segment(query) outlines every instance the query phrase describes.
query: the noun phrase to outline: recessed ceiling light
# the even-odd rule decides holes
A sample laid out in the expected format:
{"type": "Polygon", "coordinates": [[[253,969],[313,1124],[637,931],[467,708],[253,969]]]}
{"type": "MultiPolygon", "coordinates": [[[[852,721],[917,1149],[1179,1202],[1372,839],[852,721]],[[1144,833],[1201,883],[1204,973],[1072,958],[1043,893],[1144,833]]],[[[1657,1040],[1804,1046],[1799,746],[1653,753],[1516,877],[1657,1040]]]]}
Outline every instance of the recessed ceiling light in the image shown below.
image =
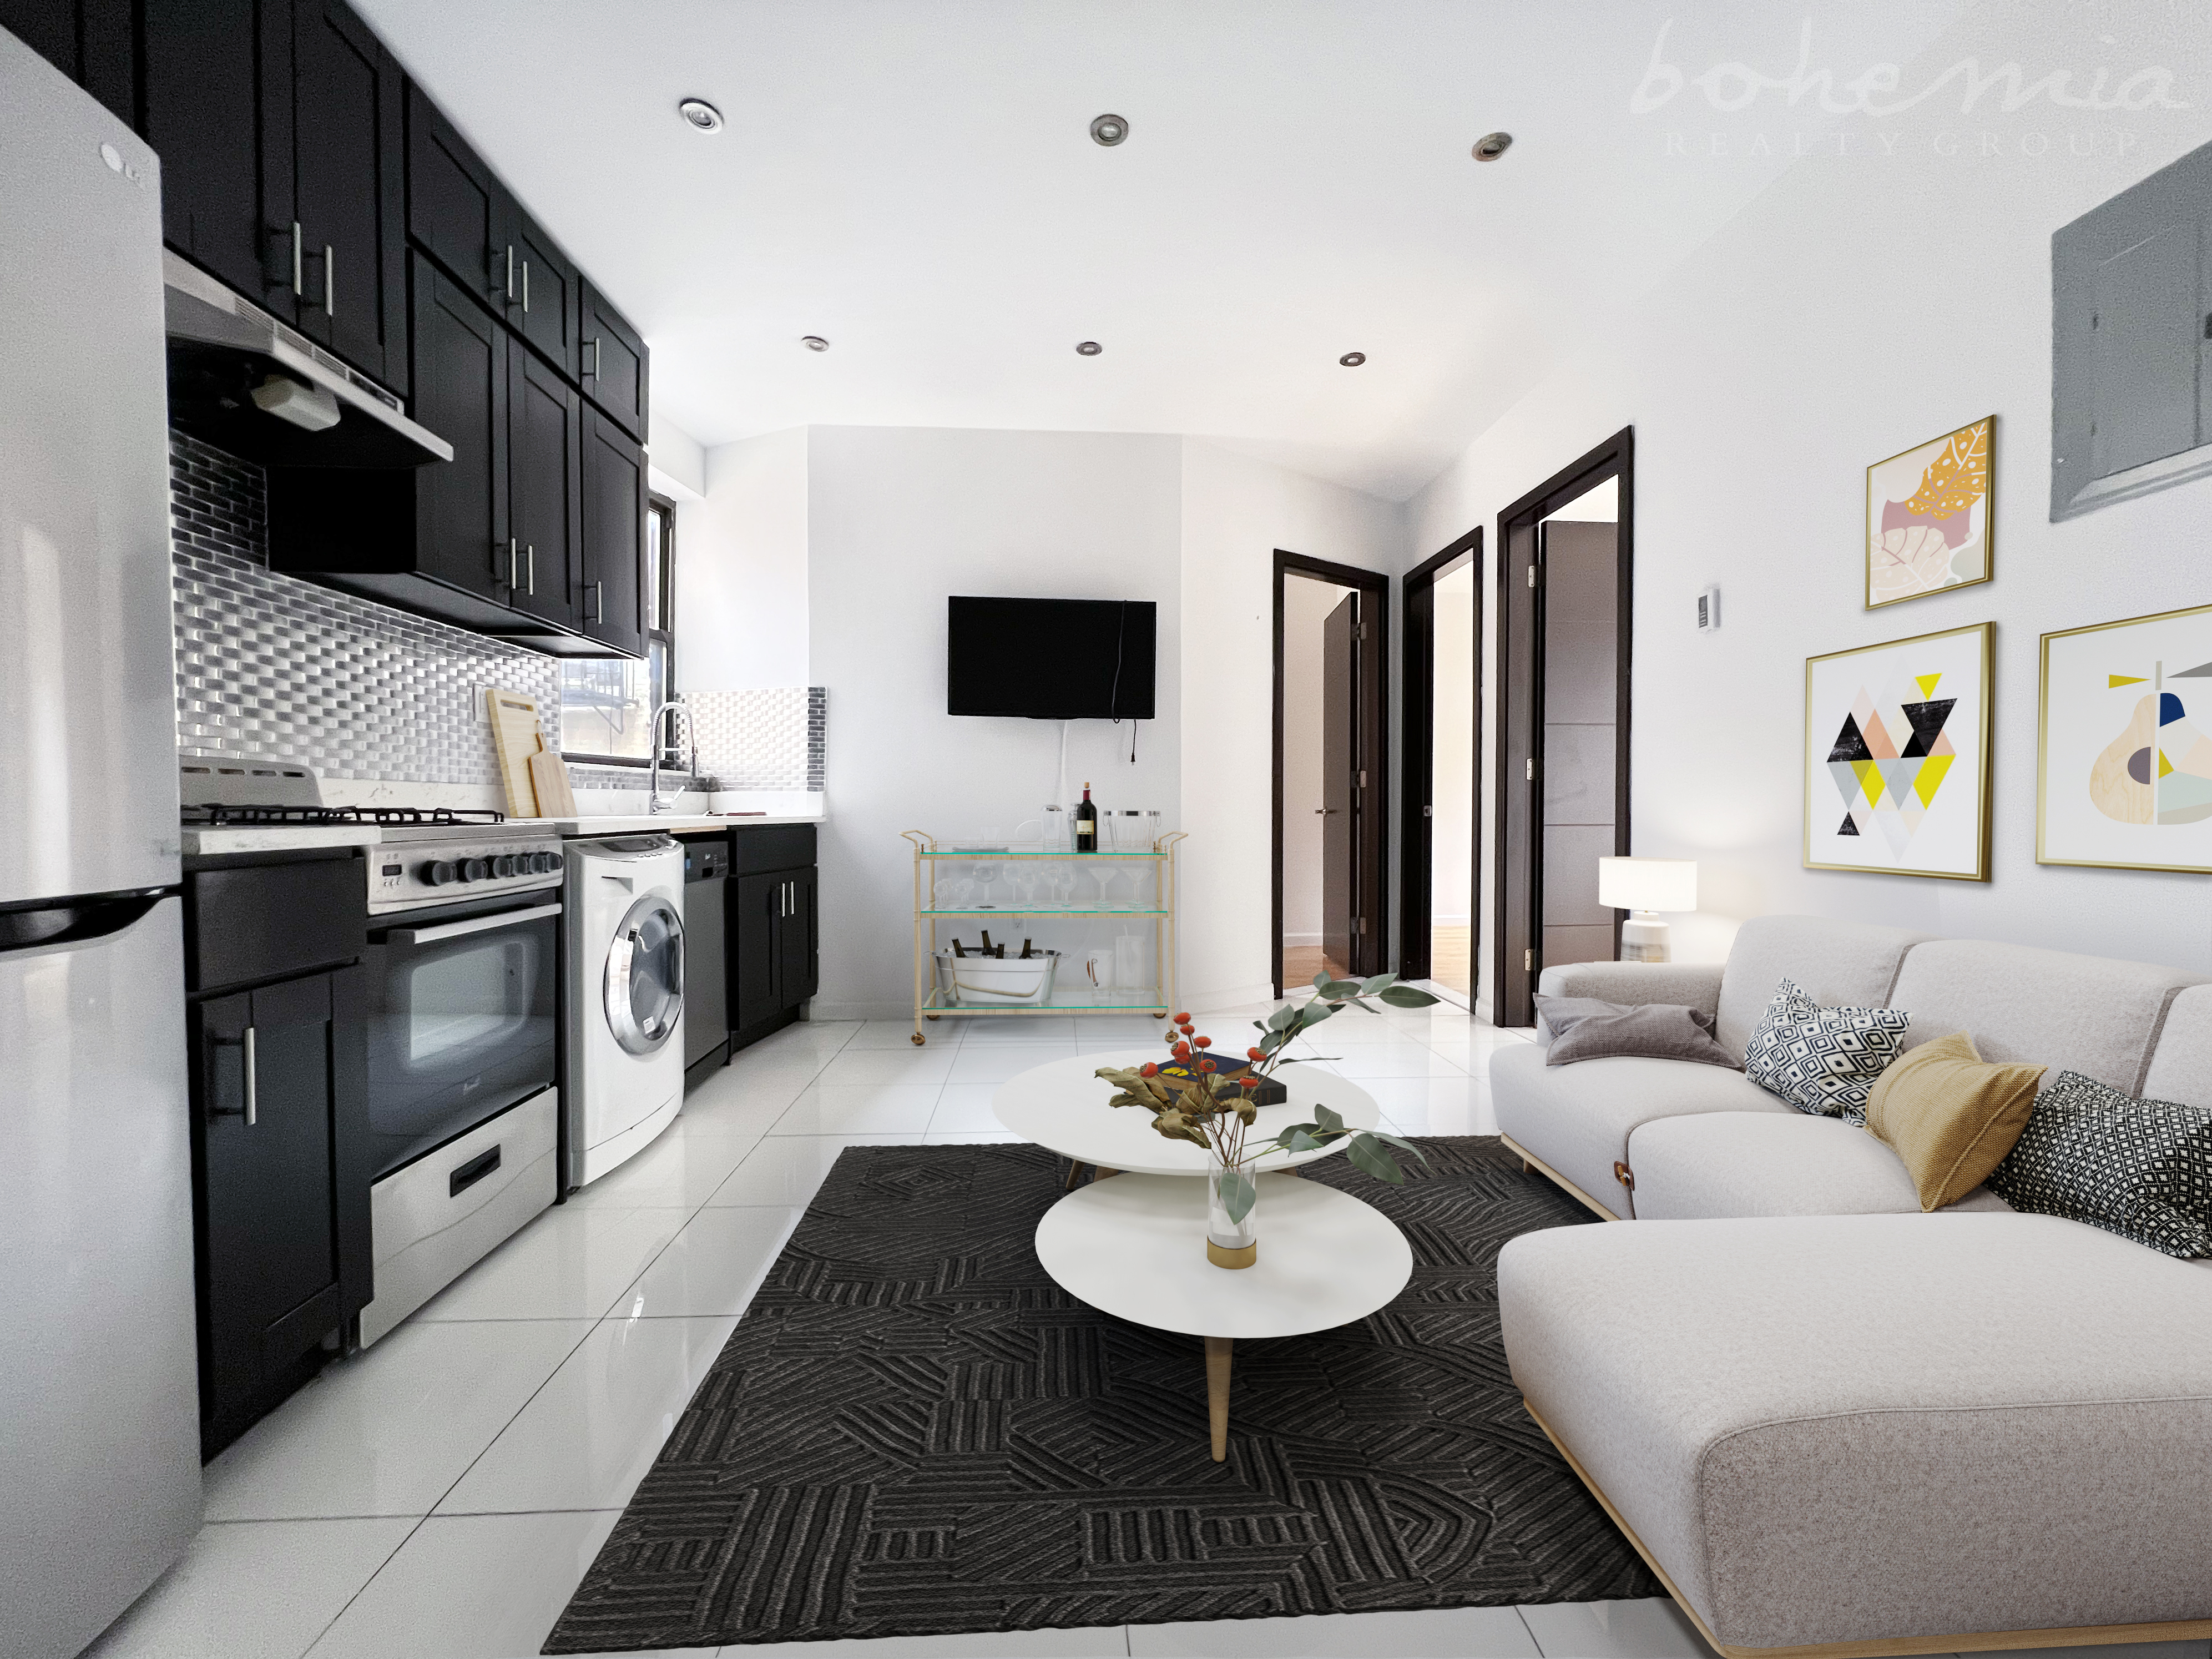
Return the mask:
{"type": "Polygon", "coordinates": [[[1474,145],[1472,152],[1474,160],[1484,162],[1493,161],[1502,156],[1514,143],[1511,134],[1501,131],[1490,133],[1481,138],[1474,145]]]}
{"type": "Polygon", "coordinates": [[[1097,342],[1086,340],[1078,343],[1075,348],[1078,354],[1086,356],[1096,356],[1103,352],[1103,346],[1097,342]]]}
{"type": "Polygon", "coordinates": [[[1091,125],[1089,131],[1095,143],[1105,147],[1120,145],[1128,135],[1128,122],[1117,114],[1107,113],[1097,116],[1091,125]]]}
{"type": "Polygon", "coordinates": [[[818,353],[824,352],[830,349],[830,342],[822,337],[809,335],[801,338],[801,343],[809,350],[818,353]]]}
{"type": "Polygon", "coordinates": [[[687,98],[679,102],[678,108],[679,115],[693,129],[702,133],[715,133],[722,129],[724,122],[721,113],[714,106],[701,99],[687,98]]]}
{"type": "Polygon", "coordinates": [[[1341,356],[1338,361],[1341,366],[1354,368],[1363,365],[1366,360],[1365,353],[1358,351],[1351,351],[1341,356]]]}

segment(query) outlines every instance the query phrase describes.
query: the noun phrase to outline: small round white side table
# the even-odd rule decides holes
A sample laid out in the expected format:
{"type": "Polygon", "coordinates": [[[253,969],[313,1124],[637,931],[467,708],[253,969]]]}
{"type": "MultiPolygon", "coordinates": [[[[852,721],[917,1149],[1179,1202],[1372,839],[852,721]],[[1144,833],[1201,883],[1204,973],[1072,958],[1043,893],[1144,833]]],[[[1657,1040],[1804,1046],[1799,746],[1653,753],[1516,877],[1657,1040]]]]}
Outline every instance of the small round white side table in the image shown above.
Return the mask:
{"type": "MultiPolygon", "coordinates": [[[[1152,1114],[1140,1107],[1109,1107],[1114,1087],[1093,1074],[1099,1066],[1133,1067],[1164,1058],[1162,1048],[1104,1051],[1038,1066],[1001,1085],[994,1095],[994,1111],[1005,1127],[1071,1160],[1070,1187],[1086,1164],[1103,1175],[1113,1172],[1204,1178],[1208,1152],[1193,1143],[1165,1139],[1152,1127],[1152,1114]]],[[[1272,1139],[1285,1127],[1313,1121],[1313,1106],[1326,1104],[1354,1129],[1373,1129],[1381,1122],[1378,1105],[1359,1085],[1319,1066],[1297,1063],[1276,1074],[1289,1092],[1286,1102],[1261,1108],[1249,1136],[1254,1142],[1272,1139]]],[[[1298,1153],[1277,1151],[1258,1160],[1254,1167],[1263,1173],[1282,1170],[1341,1152],[1346,1141],[1298,1153]]]]}
{"type": "Polygon", "coordinates": [[[1332,1328],[1365,1316],[1394,1299],[1409,1281],[1413,1265],[1411,1248],[1397,1226],[1370,1205],[1330,1187],[1282,1175],[1259,1177],[1259,1249],[1252,1267],[1232,1270],[1213,1267],[1206,1260],[1205,1187],[1181,1178],[1133,1175],[1085,1186],[1059,1200],[1041,1219],[1034,1245],[1044,1269],[1067,1293],[1103,1312],[1154,1328],[1202,1336],[1205,1346],[1212,1458],[1225,1460],[1231,1367],[1235,1339],[1286,1336],[1332,1328]]]}

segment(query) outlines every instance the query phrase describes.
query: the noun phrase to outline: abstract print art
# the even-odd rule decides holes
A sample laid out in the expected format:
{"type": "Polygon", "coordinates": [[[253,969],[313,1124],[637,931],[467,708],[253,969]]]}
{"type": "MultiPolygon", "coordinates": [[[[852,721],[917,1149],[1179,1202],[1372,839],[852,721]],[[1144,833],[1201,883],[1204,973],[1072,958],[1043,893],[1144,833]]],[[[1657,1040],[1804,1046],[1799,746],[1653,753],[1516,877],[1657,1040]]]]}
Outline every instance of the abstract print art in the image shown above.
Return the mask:
{"type": "Polygon", "coordinates": [[[1989,759],[1992,624],[1984,624],[1808,659],[1807,672],[1804,863],[1809,867],[1869,871],[1966,879],[1988,879],[1989,759]]]}
{"type": "Polygon", "coordinates": [[[2212,605],[2043,635],[2039,771],[2038,856],[2039,861],[2203,872],[2212,869],[2212,605]]]}
{"type": "Polygon", "coordinates": [[[1991,577],[1992,453],[1994,415],[1869,466],[1866,474],[1866,604],[1869,609],[1988,580],[1991,577]]]}

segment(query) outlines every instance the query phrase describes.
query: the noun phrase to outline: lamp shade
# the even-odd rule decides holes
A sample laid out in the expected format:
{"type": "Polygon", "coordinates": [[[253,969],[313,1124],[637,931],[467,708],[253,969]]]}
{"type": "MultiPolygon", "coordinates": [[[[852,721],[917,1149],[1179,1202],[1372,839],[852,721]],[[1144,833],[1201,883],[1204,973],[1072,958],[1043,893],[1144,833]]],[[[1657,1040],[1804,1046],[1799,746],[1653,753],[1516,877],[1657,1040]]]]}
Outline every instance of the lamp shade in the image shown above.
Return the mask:
{"type": "Polygon", "coordinates": [[[1696,909],[1696,864],[1694,860],[1623,857],[1601,857],[1598,861],[1598,895],[1600,905],[1634,910],[1688,911],[1696,909]]]}

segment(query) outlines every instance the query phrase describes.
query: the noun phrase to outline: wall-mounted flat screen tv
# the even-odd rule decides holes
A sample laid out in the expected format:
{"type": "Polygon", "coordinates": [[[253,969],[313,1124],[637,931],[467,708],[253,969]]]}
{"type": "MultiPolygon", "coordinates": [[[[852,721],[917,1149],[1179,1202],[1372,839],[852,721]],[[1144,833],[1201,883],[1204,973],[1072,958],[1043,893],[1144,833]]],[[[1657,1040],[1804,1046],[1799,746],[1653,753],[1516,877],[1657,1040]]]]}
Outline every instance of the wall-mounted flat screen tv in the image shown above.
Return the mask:
{"type": "Polygon", "coordinates": [[[1154,717],[1157,605],[1152,602],[1053,599],[952,596],[948,599],[948,714],[1057,719],[1150,720],[1154,717]]]}

